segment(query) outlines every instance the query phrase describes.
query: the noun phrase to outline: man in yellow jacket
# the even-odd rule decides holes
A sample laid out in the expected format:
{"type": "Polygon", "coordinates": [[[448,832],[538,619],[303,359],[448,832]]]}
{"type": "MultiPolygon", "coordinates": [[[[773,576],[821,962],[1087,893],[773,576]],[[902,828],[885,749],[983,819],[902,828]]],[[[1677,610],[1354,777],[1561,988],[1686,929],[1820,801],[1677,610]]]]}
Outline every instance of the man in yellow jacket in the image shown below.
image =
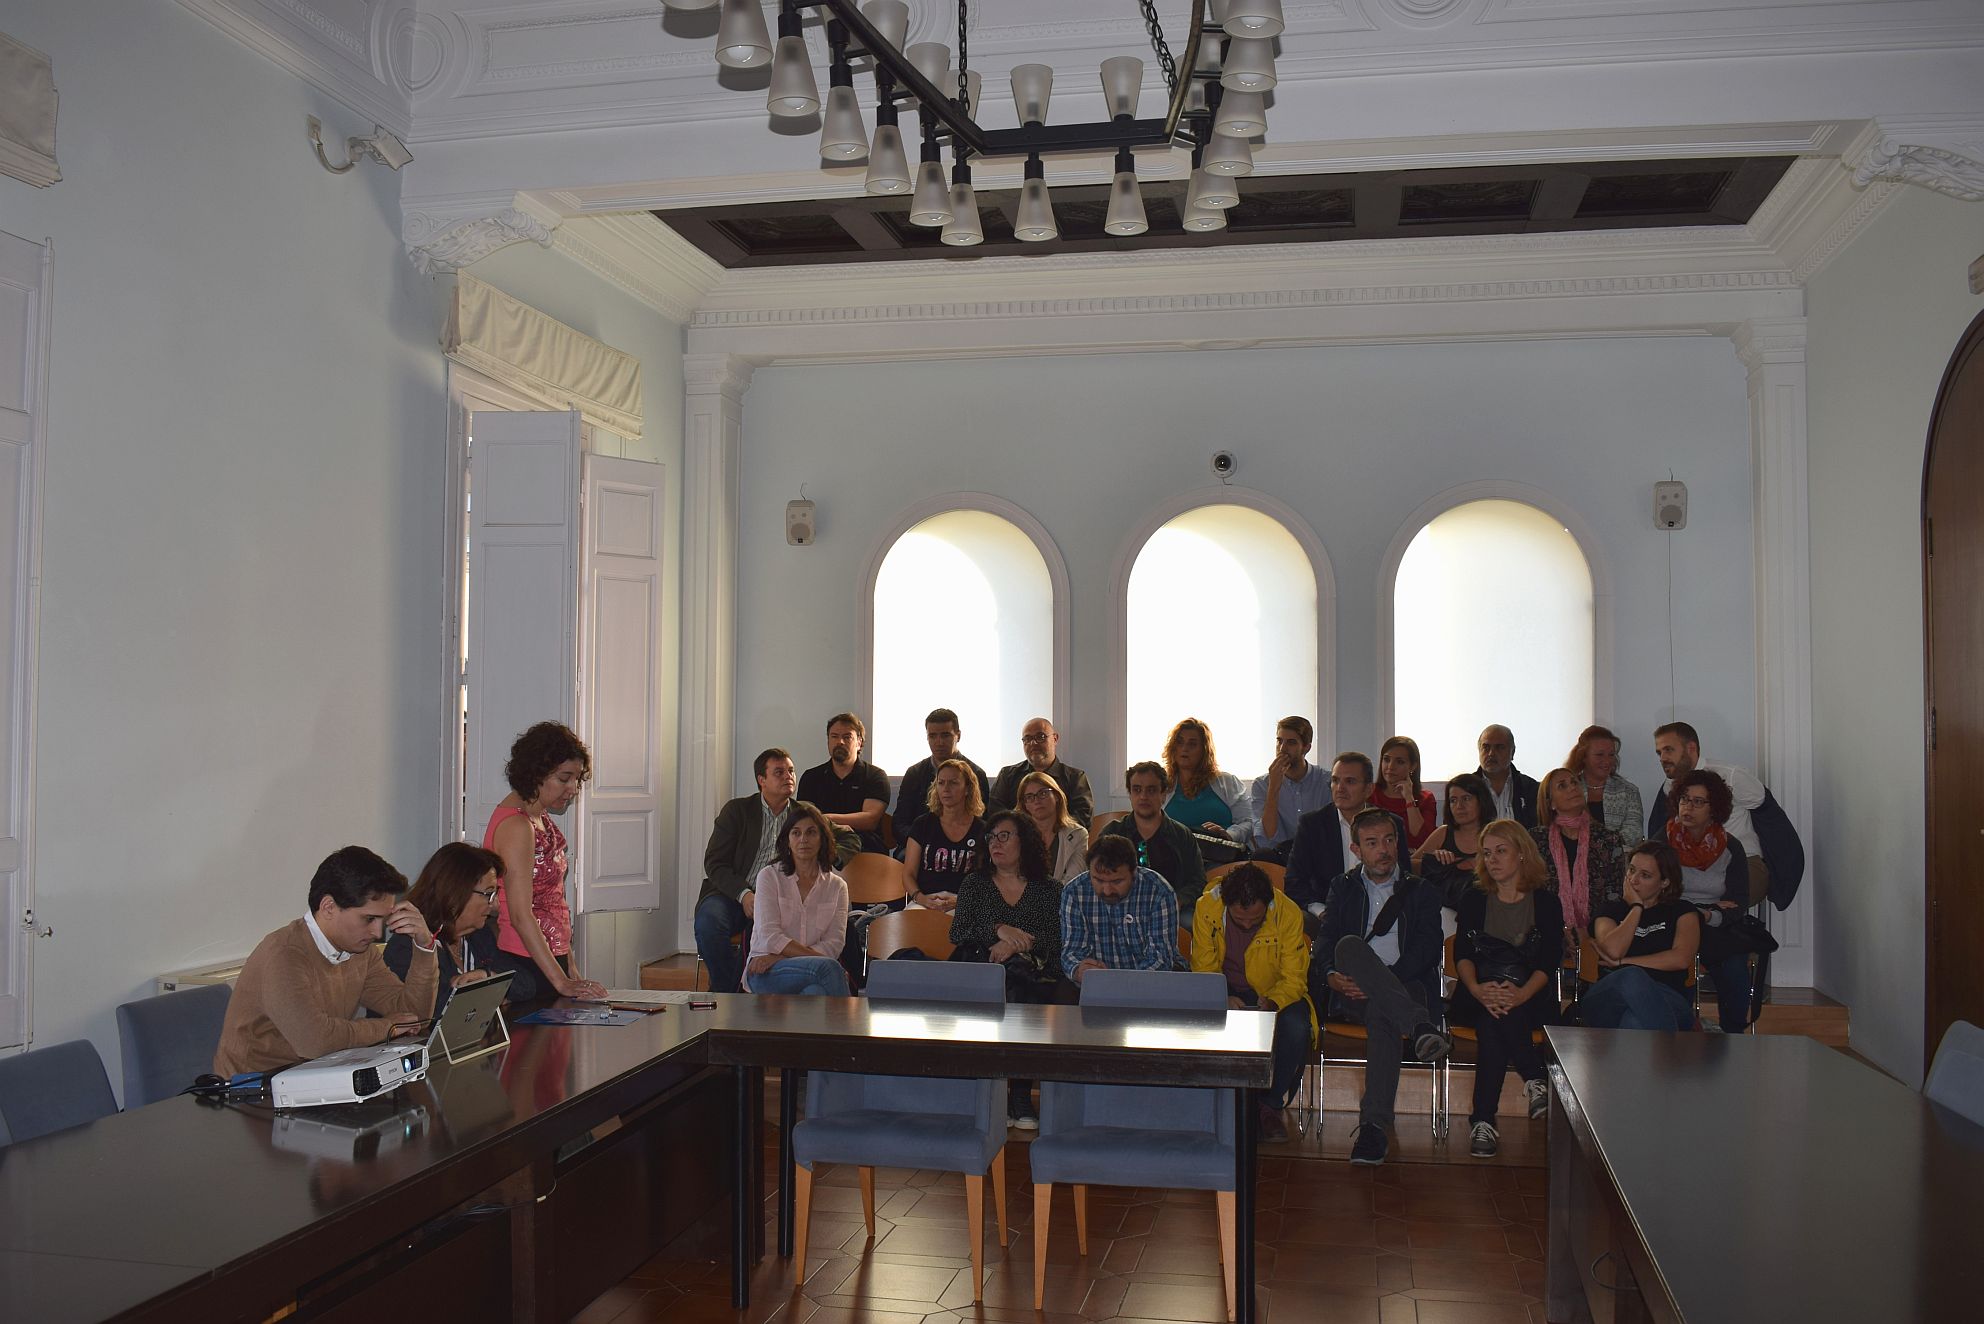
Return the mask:
{"type": "Polygon", "coordinates": [[[1273,1083],[1260,1100],[1259,1137],[1268,1142],[1288,1139],[1284,1113],[1314,1052],[1317,1032],[1316,1010],[1308,992],[1309,944],[1300,907],[1274,888],[1266,871],[1251,863],[1238,867],[1201,895],[1194,908],[1192,958],[1193,971],[1219,973],[1226,978],[1231,1009],[1255,1009],[1274,1014],[1273,1083]]]}

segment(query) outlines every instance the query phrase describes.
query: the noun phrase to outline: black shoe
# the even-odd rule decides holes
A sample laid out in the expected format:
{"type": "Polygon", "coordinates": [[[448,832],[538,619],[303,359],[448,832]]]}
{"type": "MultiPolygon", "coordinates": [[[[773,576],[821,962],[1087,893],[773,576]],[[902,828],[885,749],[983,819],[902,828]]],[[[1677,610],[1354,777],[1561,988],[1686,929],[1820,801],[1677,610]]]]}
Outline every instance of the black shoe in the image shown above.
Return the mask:
{"type": "Polygon", "coordinates": [[[1380,1165],[1385,1161],[1388,1151],[1388,1138],[1384,1127],[1366,1122],[1360,1125],[1354,1133],[1350,1161],[1353,1165],[1372,1166],[1380,1165]]]}
{"type": "Polygon", "coordinates": [[[1471,1131],[1470,1156],[1479,1158],[1494,1157],[1498,1151],[1498,1133],[1496,1127],[1489,1121],[1480,1121],[1473,1124],[1471,1131]]]}
{"type": "Polygon", "coordinates": [[[1423,1063],[1435,1063],[1447,1057],[1452,1047],[1452,1037],[1430,1023],[1422,1024],[1415,1032],[1413,1038],[1414,1054],[1417,1060],[1423,1063]]]}

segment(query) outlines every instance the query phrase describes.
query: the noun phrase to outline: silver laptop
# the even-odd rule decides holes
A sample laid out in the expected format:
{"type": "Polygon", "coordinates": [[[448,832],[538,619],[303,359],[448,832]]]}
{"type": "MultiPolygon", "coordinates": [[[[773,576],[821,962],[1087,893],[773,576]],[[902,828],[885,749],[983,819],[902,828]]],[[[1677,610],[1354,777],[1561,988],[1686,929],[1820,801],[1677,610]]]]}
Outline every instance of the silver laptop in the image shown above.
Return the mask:
{"type": "Polygon", "coordinates": [[[428,1042],[429,1060],[440,1054],[451,1064],[463,1062],[503,1048],[510,1042],[506,1023],[501,1013],[501,1004],[513,979],[512,971],[493,973],[489,978],[454,990],[432,1028],[428,1042]],[[485,1043],[493,1024],[502,1030],[495,1042],[485,1043]]]}

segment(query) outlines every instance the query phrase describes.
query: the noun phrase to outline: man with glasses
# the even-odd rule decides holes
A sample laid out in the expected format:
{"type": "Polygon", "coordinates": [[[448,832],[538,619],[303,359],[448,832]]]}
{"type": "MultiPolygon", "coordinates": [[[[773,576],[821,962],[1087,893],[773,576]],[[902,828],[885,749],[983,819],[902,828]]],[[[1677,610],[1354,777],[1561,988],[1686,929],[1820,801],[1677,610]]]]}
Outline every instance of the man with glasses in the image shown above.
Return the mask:
{"type": "Polygon", "coordinates": [[[1206,886],[1204,864],[1196,839],[1189,828],[1164,814],[1163,803],[1170,782],[1164,766],[1150,760],[1135,764],[1126,772],[1126,787],[1133,807],[1129,817],[1111,822],[1103,831],[1102,840],[1113,836],[1126,838],[1136,850],[1137,867],[1156,871],[1174,889],[1180,914],[1191,914],[1206,886]]]}
{"type": "Polygon", "coordinates": [[[992,787],[989,804],[998,808],[1015,809],[1019,782],[1029,772],[1040,771],[1053,778],[1067,796],[1069,812],[1077,823],[1087,827],[1094,815],[1094,798],[1085,772],[1062,762],[1058,754],[1058,733],[1049,719],[1038,716],[1025,724],[1021,735],[1024,757],[1022,761],[1002,768],[992,787]]]}

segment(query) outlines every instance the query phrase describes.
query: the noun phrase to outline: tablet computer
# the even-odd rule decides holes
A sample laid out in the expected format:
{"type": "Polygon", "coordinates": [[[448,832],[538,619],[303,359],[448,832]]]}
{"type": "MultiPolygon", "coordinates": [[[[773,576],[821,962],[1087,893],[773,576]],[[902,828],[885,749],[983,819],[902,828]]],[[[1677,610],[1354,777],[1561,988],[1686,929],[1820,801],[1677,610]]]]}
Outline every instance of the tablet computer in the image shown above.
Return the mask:
{"type": "Polygon", "coordinates": [[[509,1036],[500,1009],[513,977],[511,971],[494,973],[488,978],[454,990],[435,1022],[428,1041],[428,1058],[442,1055],[451,1063],[458,1063],[500,1049],[508,1044],[509,1036]],[[502,1027],[501,1037],[493,1043],[483,1043],[493,1025],[502,1027]]]}

